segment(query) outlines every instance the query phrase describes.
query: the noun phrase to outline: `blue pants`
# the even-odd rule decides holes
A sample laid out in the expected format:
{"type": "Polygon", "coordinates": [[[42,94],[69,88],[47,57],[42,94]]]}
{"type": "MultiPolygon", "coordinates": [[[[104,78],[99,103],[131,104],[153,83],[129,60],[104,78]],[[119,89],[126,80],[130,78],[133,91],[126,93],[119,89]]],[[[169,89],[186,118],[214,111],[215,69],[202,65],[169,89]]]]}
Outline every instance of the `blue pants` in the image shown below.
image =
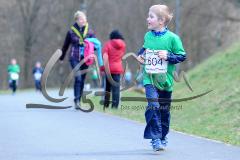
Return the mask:
{"type": "MultiPolygon", "coordinates": [[[[74,88],[74,98],[75,96],[74,101],[76,102],[81,100],[82,92],[83,94],[84,83],[86,76],[86,72],[85,74],[77,75],[75,75],[74,88]]],[[[72,58],[71,57],[70,62],[72,69],[73,69],[81,62],[77,59],[72,58]]],[[[88,68],[88,67],[85,63],[77,70],[79,71],[84,70],[88,68]]],[[[83,59],[83,56],[80,58],[83,59]]]]}
{"type": "MultiPolygon", "coordinates": [[[[106,85],[105,90],[106,92],[104,101],[104,105],[105,107],[109,107],[110,99],[110,94],[112,91],[112,108],[118,108],[120,95],[120,86],[115,86],[110,83],[107,78],[106,76],[106,85]]],[[[120,82],[120,74],[111,74],[113,80],[118,83],[120,82]]]]}
{"type": "Polygon", "coordinates": [[[172,92],[164,91],[159,90],[159,89],[154,86],[149,84],[144,86],[145,88],[146,96],[148,103],[145,114],[146,123],[146,127],[144,133],[144,138],[147,139],[159,139],[164,140],[169,131],[170,121],[170,114],[171,96],[172,92]]]}
{"type": "Polygon", "coordinates": [[[39,80],[35,80],[35,86],[36,90],[42,91],[41,90],[41,81],[39,80]]]}

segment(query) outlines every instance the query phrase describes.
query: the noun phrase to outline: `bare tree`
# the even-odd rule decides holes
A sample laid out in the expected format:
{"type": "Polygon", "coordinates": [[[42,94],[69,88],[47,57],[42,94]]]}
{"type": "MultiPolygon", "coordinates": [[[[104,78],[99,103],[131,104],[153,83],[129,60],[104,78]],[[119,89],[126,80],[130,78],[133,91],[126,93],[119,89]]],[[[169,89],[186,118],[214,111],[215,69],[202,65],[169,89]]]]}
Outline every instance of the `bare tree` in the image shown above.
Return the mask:
{"type": "MultiPolygon", "coordinates": [[[[23,29],[22,33],[23,35],[23,39],[24,45],[23,43],[24,57],[24,66],[23,70],[24,74],[24,86],[27,87],[30,85],[29,80],[31,80],[30,76],[32,65],[32,50],[33,46],[37,43],[38,39],[38,38],[46,26],[48,25],[49,21],[49,13],[48,15],[49,9],[47,5],[43,5],[44,1],[34,0],[18,0],[17,2],[19,7],[22,19],[23,29]],[[44,16],[40,17],[41,13],[39,12],[45,12],[44,16]]],[[[50,2],[53,0],[49,0],[50,2]]]]}

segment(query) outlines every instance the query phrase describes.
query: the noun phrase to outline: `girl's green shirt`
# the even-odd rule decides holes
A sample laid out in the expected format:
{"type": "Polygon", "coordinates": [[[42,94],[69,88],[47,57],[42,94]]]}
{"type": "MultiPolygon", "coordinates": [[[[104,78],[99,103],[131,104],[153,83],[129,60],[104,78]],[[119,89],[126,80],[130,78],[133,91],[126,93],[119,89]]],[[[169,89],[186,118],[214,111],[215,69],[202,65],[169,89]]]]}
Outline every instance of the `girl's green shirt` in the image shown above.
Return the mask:
{"type": "Polygon", "coordinates": [[[11,73],[9,72],[14,73],[20,73],[20,68],[18,64],[14,65],[8,65],[8,72],[11,73]]]}
{"type": "MultiPolygon", "coordinates": [[[[176,54],[180,54],[184,55],[185,53],[182,43],[180,39],[177,35],[170,31],[168,31],[163,35],[159,36],[153,35],[155,34],[151,31],[150,31],[145,34],[143,47],[146,49],[153,50],[166,50],[169,52],[176,54]]],[[[150,84],[151,84],[155,85],[158,89],[167,91],[171,91],[173,90],[174,78],[175,65],[170,63],[168,63],[167,69],[167,73],[165,74],[152,74],[146,73],[145,68],[143,71],[143,85],[150,84]]]]}

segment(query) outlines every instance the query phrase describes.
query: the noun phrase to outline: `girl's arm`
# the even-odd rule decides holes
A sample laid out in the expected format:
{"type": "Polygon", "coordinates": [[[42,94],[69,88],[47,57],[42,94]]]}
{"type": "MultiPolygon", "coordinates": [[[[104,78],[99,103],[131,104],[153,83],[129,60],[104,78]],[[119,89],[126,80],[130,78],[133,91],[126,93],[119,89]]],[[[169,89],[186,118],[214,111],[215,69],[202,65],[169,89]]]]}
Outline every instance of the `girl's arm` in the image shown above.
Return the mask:
{"type": "Polygon", "coordinates": [[[168,52],[167,57],[167,61],[170,63],[175,64],[183,62],[186,58],[186,54],[184,49],[182,43],[181,39],[177,36],[175,36],[172,40],[172,51],[170,52],[168,52]]]}
{"type": "Polygon", "coordinates": [[[103,66],[100,67],[101,72],[102,71],[105,71],[105,66],[104,65],[107,60],[109,63],[108,58],[108,52],[109,54],[108,47],[108,42],[106,42],[103,47],[102,50],[103,66]]]}
{"type": "Polygon", "coordinates": [[[21,69],[20,71],[20,67],[21,66],[17,65],[17,73],[20,73],[21,69]]]}
{"type": "Polygon", "coordinates": [[[143,54],[144,53],[146,49],[145,48],[141,48],[138,53],[138,56],[143,54]]]}
{"type": "Polygon", "coordinates": [[[120,58],[121,56],[121,60],[122,62],[122,58],[126,52],[126,45],[124,41],[123,51],[122,49],[121,55],[120,58]]]}
{"type": "Polygon", "coordinates": [[[71,42],[71,37],[70,32],[68,32],[65,39],[64,44],[62,48],[62,54],[60,58],[61,61],[63,61],[67,51],[71,42]]]}
{"type": "Polygon", "coordinates": [[[146,49],[144,48],[145,47],[141,48],[137,54],[138,54],[137,60],[142,64],[144,64],[144,56],[143,55],[146,49]]]}
{"type": "Polygon", "coordinates": [[[36,71],[35,66],[32,71],[32,73],[33,75],[36,71]]]}
{"type": "Polygon", "coordinates": [[[170,63],[175,64],[183,62],[186,58],[186,54],[176,54],[169,52],[168,51],[167,57],[167,61],[170,63]]]}

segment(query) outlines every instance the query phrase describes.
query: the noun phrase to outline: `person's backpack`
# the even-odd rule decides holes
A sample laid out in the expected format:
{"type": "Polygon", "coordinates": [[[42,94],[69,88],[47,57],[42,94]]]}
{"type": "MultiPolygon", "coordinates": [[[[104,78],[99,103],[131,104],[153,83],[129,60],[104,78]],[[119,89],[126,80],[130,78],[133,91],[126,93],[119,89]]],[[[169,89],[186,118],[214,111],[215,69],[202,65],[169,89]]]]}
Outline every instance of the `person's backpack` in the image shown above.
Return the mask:
{"type": "Polygon", "coordinates": [[[84,40],[84,60],[86,65],[88,65],[88,66],[93,64],[94,62],[94,44],[91,42],[87,40],[84,40]]]}

